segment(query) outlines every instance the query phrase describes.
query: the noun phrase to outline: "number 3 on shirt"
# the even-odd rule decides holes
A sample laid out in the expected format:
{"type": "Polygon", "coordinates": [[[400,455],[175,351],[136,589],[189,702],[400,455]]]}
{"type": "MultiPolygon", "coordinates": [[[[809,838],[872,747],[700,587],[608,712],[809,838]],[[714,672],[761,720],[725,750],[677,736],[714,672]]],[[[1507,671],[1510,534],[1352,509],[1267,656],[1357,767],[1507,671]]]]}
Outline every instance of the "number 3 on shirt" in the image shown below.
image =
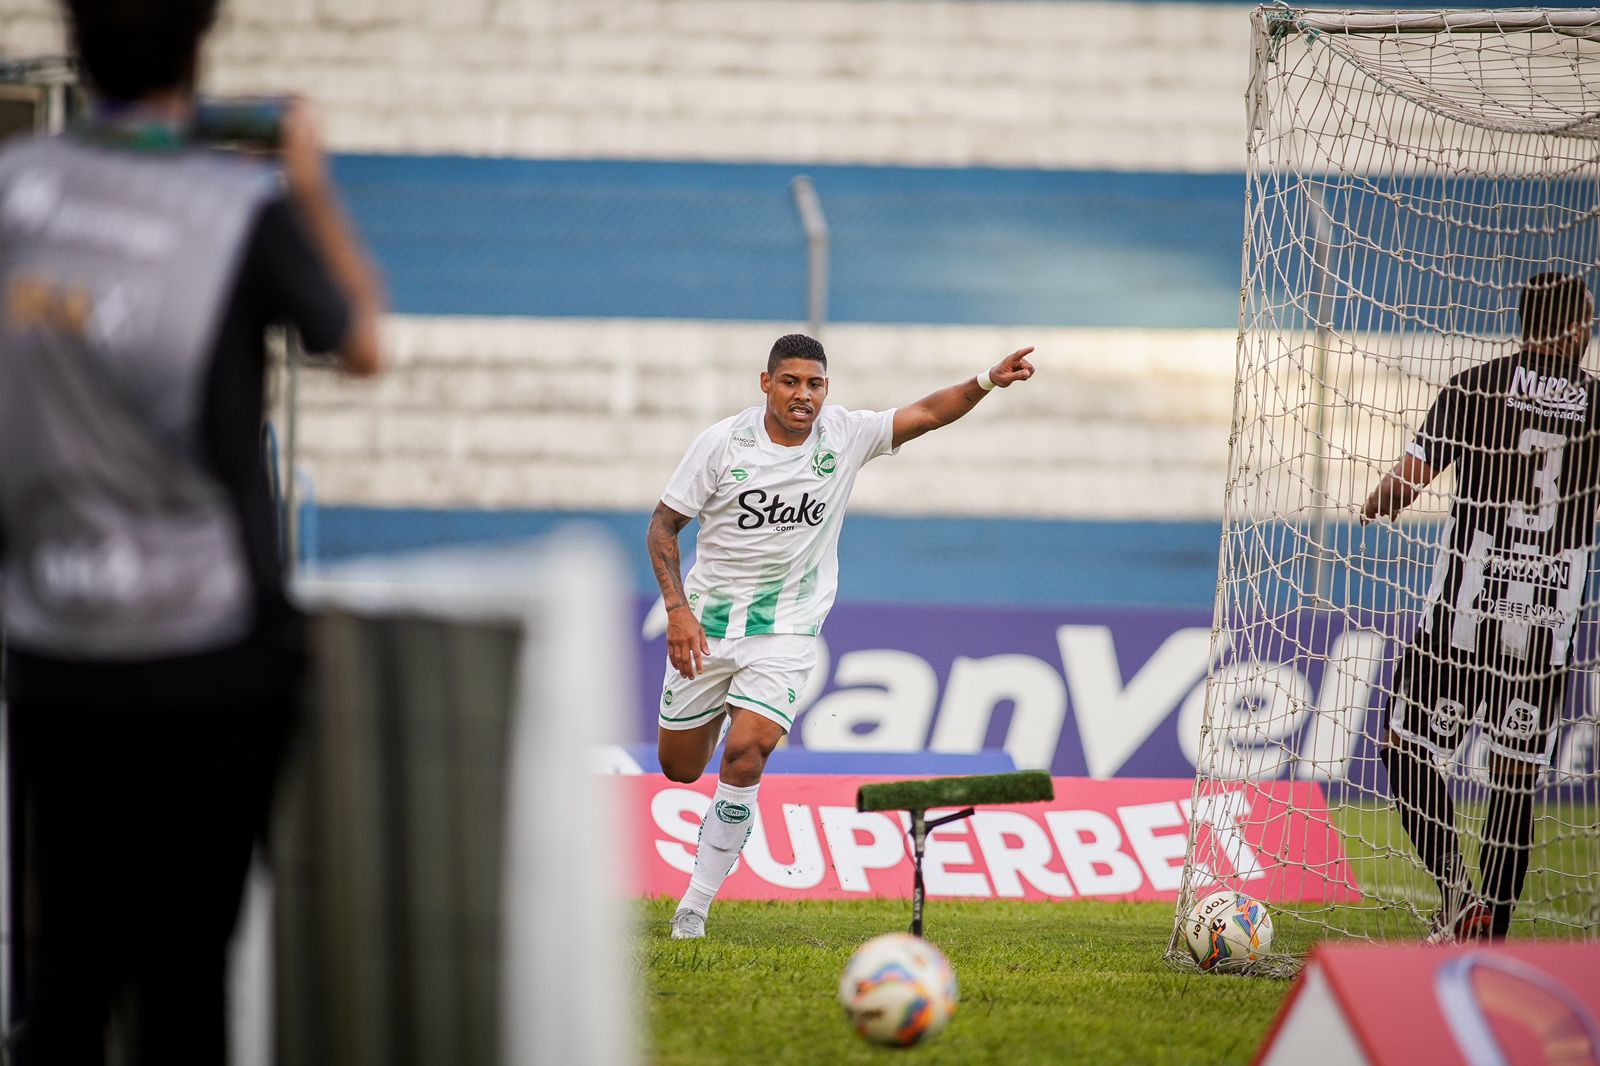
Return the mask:
{"type": "Polygon", "coordinates": [[[1559,497],[1558,480],[1563,466],[1563,452],[1568,439],[1561,435],[1533,428],[1523,429],[1518,444],[1518,452],[1523,455],[1543,455],[1542,460],[1533,474],[1532,484],[1538,493],[1538,506],[1531,512],[1523,501],[1513,502],[1506,520],[1509,526],[1531,532],[1546,532],[1555,525],[1559,497]]]}

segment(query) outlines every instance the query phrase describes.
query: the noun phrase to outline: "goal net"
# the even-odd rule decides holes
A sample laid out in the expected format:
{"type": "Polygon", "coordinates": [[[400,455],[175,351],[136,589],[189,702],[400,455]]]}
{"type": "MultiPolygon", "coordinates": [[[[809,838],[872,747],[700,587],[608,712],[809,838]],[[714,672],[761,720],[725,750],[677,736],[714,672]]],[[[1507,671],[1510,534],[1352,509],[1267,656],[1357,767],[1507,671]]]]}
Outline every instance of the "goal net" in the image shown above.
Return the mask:
{"type": "MultiPolygon", "coordinates": [[[[1437,560],[1455,550],[1449,520],[1458,464],[1446,468],[1393,523],[1359,524],[1362,501],[1413,442],[1440,390],[1459,373],[1522,350],[1518,301],[1529,278],[1548,270],[1577,275],[1593,293],[1600,250],[1600,11],[1317,12],[1258,8],[1248,105],[1248,157],[1240,332],[1213,647],[1201,721],[1190,725],[1197,770],[1187,862],[1168,958],[1184,961],[1183,917],[1198,897],[1229,888],[1272,902],[1277,934],[1267,969],[1283,970],[1325,936],[1412,941],[1428,933],[1442,896],[1403,825],[1380,753],[1399,659],[1432,604],[1437,560]],[[1239,836],[1215,830],[1222,809],[1256,824],[1239,836]],[[1308,850],[1291,846],[1296,835],[1321,835],[1331,844],[1308,850]],[[1241,849],[1242,836],[1285,845],[1241,849]]],[[[1526,602],[1523,632],[1571,638],[1566,663],[1539,668],[1566,696],[1535,775],[1520,777],[1534,793],[1534,845],[1512,933],[1593,938],[1600,923],[1600,835],[1597,830],[1595,633],[1581,550],[1576,583],[1552,610],[1539,598],[1553,576],[1489,569],[1452,592],[1460,614],[1515,629],[1504,604],[1526,602]]],[[[1425,757],[1445,780],[1469,892],[1485,891],[1480,866],[1500,748],[1484,721],[1488,699],[1439,726],[1425,757]]],[[[1513,446],[1499,470],[1537,483],[1490,490],[1533,507],[1555,503],[1537,456],[1517,465],[1513,446]]],[[[1525,381],[1533,402],[1561,406],[1562,383],[1525,381]]],[[[1587,507],[1583,541],[1592,539],[1592,503],[1564,499],[1561,506],[1587,507]]],[[[1419,650],[1419,673],[1448,665],[1419,650]]],[[[1457,561],[1485,569],[1471,548],[1457,561]]]]}

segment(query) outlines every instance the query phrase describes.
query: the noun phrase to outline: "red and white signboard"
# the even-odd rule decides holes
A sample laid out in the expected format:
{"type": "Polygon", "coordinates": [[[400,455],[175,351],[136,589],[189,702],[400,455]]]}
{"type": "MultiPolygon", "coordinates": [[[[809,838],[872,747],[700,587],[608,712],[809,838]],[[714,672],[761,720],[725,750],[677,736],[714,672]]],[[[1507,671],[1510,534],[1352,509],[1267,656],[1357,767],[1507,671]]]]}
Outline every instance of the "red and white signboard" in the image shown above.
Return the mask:
{"type": "MultiPolygon", "coordinates": [[[[1173,900],[1181,883],[1193,783],[1182,780],[1056,778],[1054,802],[982,808],[973,816],[932,831],[923,861],[927,892],[932,897],[1059,899],[1173,900]]],[[[758,899],[908,897],[913,882],[905,815],[855,810],[856,790],[880,777],[772,775],[763,780],[750,840],[719,898],[758,899]]],[[[1358,899],[1319,787],[1306,781],[1239,785],[1202,799],[1200,856],[1211,873],[1266,901],[1358,899]]],[[[616,778],[646,853],[636,875],[640,895],[679,895],[691,870],[700,824],[716,785],[713,777],[685,787],[653,775],[616,778]]]]}
{"type": "Polygon", "coordinates": [[[1341,946],[1318,948],[1297,980],[1256,1059],[1257,1066],[1300,1066],[1312,1062],[1334,1066],[1505,1066],[1527,1064],[1600,1062],[1600,945],[1513,943],[1488,946],[1424,947],[1341,946]]]}

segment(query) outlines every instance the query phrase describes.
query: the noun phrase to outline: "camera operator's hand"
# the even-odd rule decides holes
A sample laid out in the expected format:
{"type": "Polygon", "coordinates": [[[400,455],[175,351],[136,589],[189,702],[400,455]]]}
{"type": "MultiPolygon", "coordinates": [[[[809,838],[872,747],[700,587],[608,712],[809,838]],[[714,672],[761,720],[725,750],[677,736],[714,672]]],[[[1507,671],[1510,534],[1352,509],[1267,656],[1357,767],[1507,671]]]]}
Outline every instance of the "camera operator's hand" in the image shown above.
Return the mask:
{"type": "Polygon", "coordinates": [[[332,274],[351,304],[351,320],[338,350],[346,368],[354,374],[374,374],[382,364],[377,325],[383,302],[379,280],[340,207],[311,106],[304,99],[295,99],[283,117],[281,160],[290,195],[298,206],[312,238],[320,248],[332,274]]]}
{"type": "Polygon", "coordinates": [[[283,116],[281,128],[281,156],[285,177],[291,194],[302,201],[308,197],[325,194],[329,186],[327,162],[313,110],[308,101],[296,97],[289,105],[283,116]]]}

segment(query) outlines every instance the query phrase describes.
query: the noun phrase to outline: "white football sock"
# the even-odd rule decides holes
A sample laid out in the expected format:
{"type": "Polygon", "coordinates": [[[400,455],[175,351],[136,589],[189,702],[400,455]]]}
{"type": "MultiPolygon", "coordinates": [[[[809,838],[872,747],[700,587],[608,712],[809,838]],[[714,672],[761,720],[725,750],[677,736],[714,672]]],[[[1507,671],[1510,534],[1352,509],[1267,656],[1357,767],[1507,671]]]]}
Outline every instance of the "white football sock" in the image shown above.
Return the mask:
{"type": "Polygon", "coordinates": [[[750,834],[759,783],[744,788],[720,782],[703,821],[695,863],[689,886],[679,906],[706,916],[713,899],[731,870],[750,834]]]}

